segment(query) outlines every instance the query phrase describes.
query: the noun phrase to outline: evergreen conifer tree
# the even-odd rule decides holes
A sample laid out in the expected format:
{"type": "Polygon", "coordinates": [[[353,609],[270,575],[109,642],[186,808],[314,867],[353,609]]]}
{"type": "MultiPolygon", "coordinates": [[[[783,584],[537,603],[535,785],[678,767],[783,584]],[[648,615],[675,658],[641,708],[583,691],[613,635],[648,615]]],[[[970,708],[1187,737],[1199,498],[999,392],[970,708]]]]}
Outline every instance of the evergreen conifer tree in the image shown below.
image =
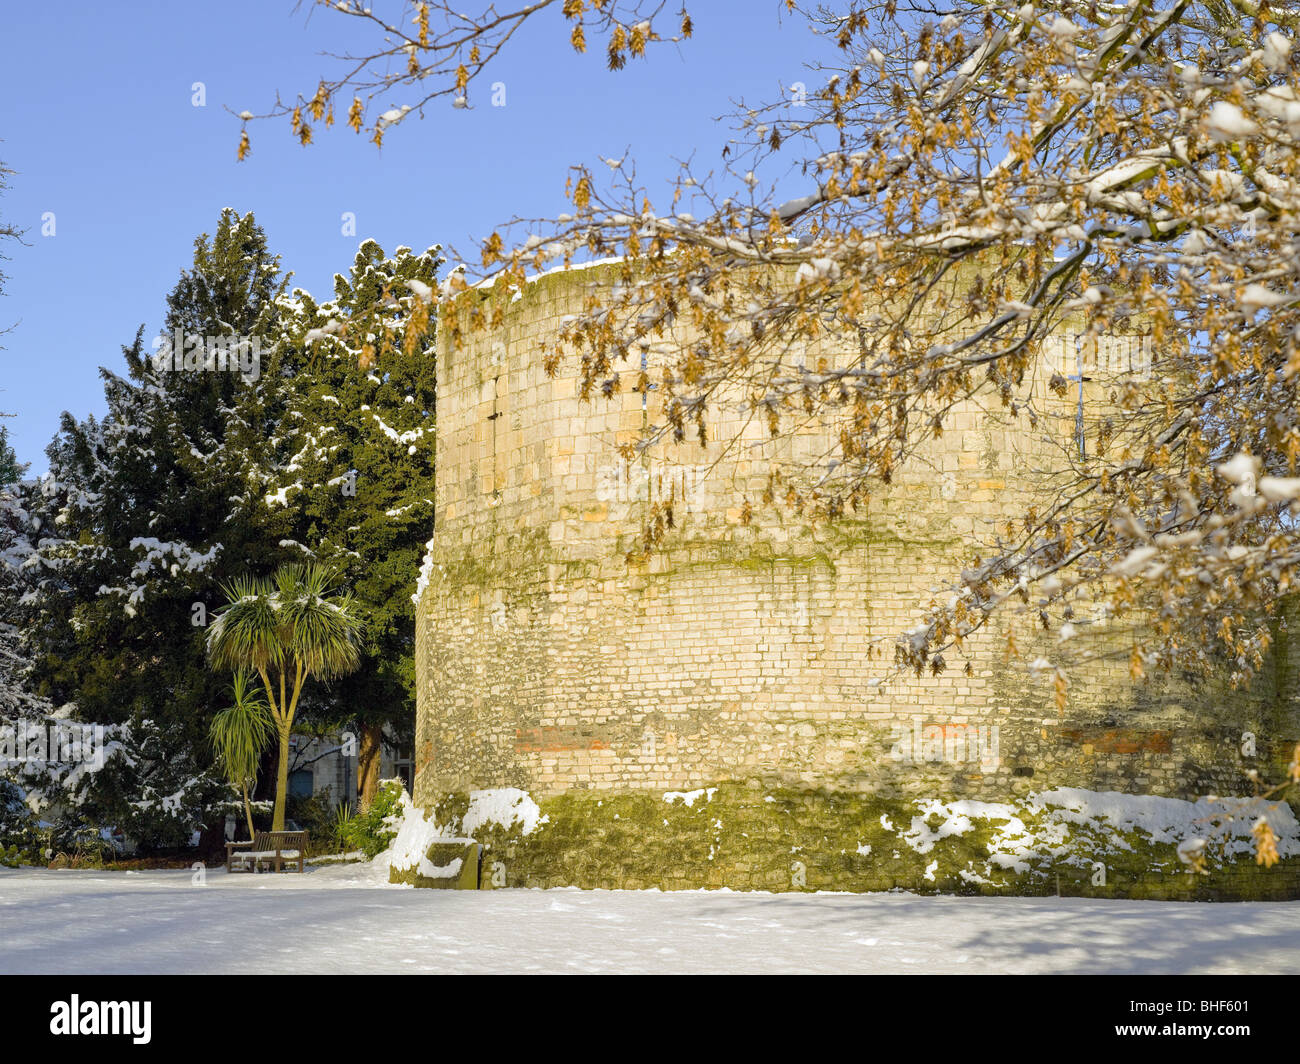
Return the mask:
{"type": "Polygon", "coordinates": [[[293,314],[283,320],[289,337],[277,350],[297,349],[302,361],[276,443],[277,462],[261,491],[266,505],[279,515],[282,542],[305,557],[333,564],[355,597],[365,625],[361,668],[314,695],[304,710],[315,719],[359,728],[358,757],[362,804],[367,806],[378,784],[379,752],[384,735],[401,744],[412,737],[414,718],[414,608],[411,597],[433,520],[435,386],[431,313],[437,267],[443,262],[436,245],[419,255],[401,246],[390,259],[373,240],[359,248],[349,276],[335,275],[335,299],[319,304],[298,290],[293,314]]]}
{"type": "Polygon", "coordinates": [[[262,340],[277,333],[278,300],[288,283],[254,218],[226,210],[214,234],[197,238],[193,263],[168,297],[165,334],[147,352],[142,329],[124,350],[125,375],[102,369],[108,412],[102,419],[63,417],[62,430],[47,450],[51,469],[41,488],[46,525],[58,532],[39,547],[41,581],[28,600],[26,619],[37,651],[34,674],[42,693],[57,702],[74,701],[82,720],[125,726],[133,747],[114,773],[98,773],[91,784],[97,815],[128,828],[146,845],[177,844],[199,825],[223,785],[210,769],[206,743],[208,719],[220,705],[227,679],[206,668],[202,641],[208,613],[219,601],[219,582],[257,562],[264,536],[245,522],[253,509],[238,504],[241,462],[229,453],[235,436],[230,418],[243,390],[279,387],[261,374],[262,340]]]}

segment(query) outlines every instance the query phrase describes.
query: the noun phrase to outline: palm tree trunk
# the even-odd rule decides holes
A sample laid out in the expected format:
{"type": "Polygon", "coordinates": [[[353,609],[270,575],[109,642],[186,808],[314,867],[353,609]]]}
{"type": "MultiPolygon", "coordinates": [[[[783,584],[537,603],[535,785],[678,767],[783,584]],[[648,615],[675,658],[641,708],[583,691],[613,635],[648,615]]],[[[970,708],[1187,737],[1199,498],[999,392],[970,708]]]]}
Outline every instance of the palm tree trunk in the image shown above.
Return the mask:
{"type": "Polygon", "coordinates": [[[279,727],[280,748],[277,779],[277,783],[272,826],[272,831],[283,831],[284,827],[290,757],[289,741],[291,726],[291,721],[283,721],[279,727]]]}
{"type": "Polygon", "coordinates": [[[242,789],[247,822],[249,830],[249,834],[250,840],[255,838],[255,832],[251,812],[251,807],[247,781],[244,781],[242,789]]]}
{"type": "Polygon", "coordinates": [[[295,664],[295,679],[290,699],[286,692],[286,671],[282,668],[280,672],[280,757],[278,773],[276,800],[272,831],[284,831],[285,810],[287,798],[289,759],[289,741],[297,706],[306,674],[301,662],[295,664]]]}

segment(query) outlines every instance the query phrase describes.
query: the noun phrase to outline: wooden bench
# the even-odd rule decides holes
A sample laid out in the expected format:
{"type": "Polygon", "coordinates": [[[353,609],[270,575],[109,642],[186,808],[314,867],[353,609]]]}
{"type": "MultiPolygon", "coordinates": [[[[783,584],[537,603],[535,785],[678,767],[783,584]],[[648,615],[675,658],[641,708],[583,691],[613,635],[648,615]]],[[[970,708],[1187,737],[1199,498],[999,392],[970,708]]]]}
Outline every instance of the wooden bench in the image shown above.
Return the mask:
{"type": "Polygon", "coordinates": [[[256,873],[261,865],[273,863],[275,872],[280,872],[286,863],[291,866],[296,861],[299,874],[305,870],[305,855],[308,839],[308,831],[258,832],[252,842],[226,842],[227,855],[226,872],[249,871],[256,873]]]}

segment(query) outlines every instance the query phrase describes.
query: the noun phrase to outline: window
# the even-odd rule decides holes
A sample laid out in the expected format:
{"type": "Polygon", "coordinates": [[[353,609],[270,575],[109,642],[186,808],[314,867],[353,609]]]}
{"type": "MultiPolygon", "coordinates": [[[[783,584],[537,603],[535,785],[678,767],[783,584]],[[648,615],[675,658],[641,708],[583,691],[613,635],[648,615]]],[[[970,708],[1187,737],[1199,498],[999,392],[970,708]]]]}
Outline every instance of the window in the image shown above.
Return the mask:
{"type": "Polygon", "coordinates": [[[314,792],[314,778],[311,769],[300,769],[290,774],[289,779],[289,795],[295,797],[311,797],[314,792]]]}

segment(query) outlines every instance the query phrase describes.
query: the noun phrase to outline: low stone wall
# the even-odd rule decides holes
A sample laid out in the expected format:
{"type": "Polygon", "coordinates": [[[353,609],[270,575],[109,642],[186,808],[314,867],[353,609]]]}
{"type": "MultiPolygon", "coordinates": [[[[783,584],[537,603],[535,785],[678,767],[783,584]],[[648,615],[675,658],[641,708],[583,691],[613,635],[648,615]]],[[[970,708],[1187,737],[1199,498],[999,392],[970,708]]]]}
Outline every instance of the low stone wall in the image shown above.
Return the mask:
{"type": "MultiPolygon", "coordinates": [[[[1280,900],[1300,897],[1300,845],[1289,810],[1274,810],[1280,829],[1292,831],[1279,848],[1287,857],[1269,869],[1254,862],[1246,832],[1250,822],[1235,825],[1236,835],[1210,836],[1204,875],[1180,861],[1175,842],[1138,826],[1115,831],[1099,825],[1078,825],[1056,846],[1061,821],[1023,804],[1013,810],[1039,838],[1007,868],[998,866],[1008,855],[1007,822],[996,808],[986,818],[961,813],[935,805],[868,795],[777,788],[771,791],[723,781],[712,787],[685,793],[564,794],[537,801],[531,830],[517,823],[476,825],[474,835],[483,847],[480,888],[574,886],[591,889],[810,891],[824,890],[858,892],[904,889],[912,892],[981,895],[1050,895],[1178,900],[1280,900]]],[[[469,800],[466,795],[448,795],[431,810],[432,819],[456,831],[469,800]]]]}

